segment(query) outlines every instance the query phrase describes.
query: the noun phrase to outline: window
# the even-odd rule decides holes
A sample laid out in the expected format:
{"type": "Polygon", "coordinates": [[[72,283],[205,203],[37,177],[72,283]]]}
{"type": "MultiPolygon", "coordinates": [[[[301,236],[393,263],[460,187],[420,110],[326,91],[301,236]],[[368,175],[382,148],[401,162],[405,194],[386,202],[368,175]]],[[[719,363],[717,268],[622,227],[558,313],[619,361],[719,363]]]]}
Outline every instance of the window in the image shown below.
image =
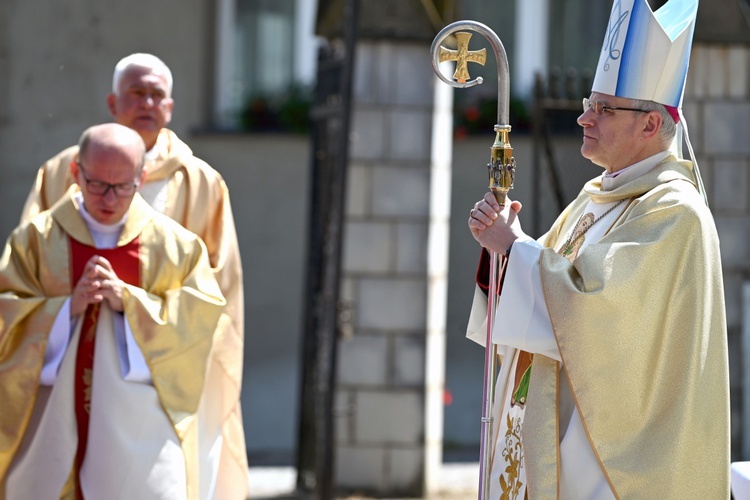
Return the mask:
{"type": "Polygon", "coordinates": [[[217,0],[217,36],[216,81],[214,99],[214,122],[217,127],[225,129],[252,128],[256,125],[263,126],[263,110],[272,113],[275,106],[282,106],[291,94],[293,99],[302,99],[301,92],[313,83],[317,50],[317,43],[313,32],[316,2],[308,0],[217,0]]]}
{"type": "Polygon", "coordinates": [[[294,52],[293,47],[294,35],[294,0],[237,0],[236,30],[237,44],[235,48],[240,78],[239,84],[244,96],[272,92],[289,84],[293,79],[293,70],[294,52]]]}
{"type": "Polygon", "coordinates": [[[555,21],[550,23],[549,48],[549,63],[551,67],[556,67],[564,71],[570,68],[575,68],[579,74],[584,71],[595,72],[608,23],[611,7],[611,2],[592,2],[588,0],[551,0],[550,7],[550,19],[555,21]]]}

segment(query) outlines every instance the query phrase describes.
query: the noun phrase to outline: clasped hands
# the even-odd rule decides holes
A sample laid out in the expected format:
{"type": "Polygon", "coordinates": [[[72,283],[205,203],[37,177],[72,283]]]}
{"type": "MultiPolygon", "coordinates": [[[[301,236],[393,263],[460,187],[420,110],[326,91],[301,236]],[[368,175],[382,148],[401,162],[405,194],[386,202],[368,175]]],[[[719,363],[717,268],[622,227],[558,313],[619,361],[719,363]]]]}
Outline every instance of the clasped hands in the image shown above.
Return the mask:
{"type": "Polygon", "coordinates": [[[518,238],[526,236],[521,227],[518,215],[523,205],[519,202],[507,199],[504,206],[500,207],[493,194],[488,191],[482,200],[478,201],[470,212],[468,225],[474,238],[485,248],[489,251],[503,255],[518,238]]]}
{"type": "Polygon", "coordinates": [[[72,317],[84,312],[90,304],[96,304],[106,300],[114,311],[123,312],[122,297],[123,283],[118,277],[109,261],[103,257],[94,255],[87,263],[82,274],[73,291],[70,305],[72,317]]]}

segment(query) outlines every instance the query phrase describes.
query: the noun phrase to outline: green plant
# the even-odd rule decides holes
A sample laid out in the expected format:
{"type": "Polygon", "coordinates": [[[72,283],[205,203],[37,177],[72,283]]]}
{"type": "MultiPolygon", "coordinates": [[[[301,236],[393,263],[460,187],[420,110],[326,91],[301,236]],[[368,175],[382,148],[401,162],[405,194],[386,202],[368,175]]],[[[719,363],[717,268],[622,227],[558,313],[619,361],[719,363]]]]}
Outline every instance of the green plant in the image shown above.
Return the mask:
{"type": "Polygon", "coordinates": [[[310,125],[309,115],[311,107],[311,93],[309,89],[300,85],[292,85],[284,92],[275,94],[269,93],[257,93],[249,97],[240,115],[240,123],[243,130],[263,132],[276,132],[305,133],[309,131],[310,125]]]}

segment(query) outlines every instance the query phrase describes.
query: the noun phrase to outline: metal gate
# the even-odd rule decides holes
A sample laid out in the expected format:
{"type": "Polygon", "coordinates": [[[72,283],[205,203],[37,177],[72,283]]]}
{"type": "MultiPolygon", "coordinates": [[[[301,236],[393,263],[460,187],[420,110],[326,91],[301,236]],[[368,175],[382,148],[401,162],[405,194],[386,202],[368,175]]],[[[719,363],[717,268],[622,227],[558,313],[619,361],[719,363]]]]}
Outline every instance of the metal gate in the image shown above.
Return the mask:
{"type": "Polygon", "coordinates": [[[339,295],[341,257],[344,225],[344,208],[350,122],[352,77],[356,37],[356,25],[358,0],[347,0],[345,16],[345,36],[343,41],[331,41],[319,50],[316,86],[311,114],[312,126],[312,161],[306,279],[304,305],[304,313],[297,458],[297,491],[320,499],[333,498],[334,484],[334,423],[333,406],[336,383],[336,354],[342,314],[339,295]]]}
{"type": "Polygon", "coordinates": [[[533,146],[532,150],[533,186],[532,200],[533,206],[532,234],[536,237],[540,236],[551,224],[568,203],[572,201],[586,181],[600,173],[590,162],[581,156],[580,149],[582,138],[581,128],[575,120],[582,112],[582,98],[589,95],[592,82],[590,71],[579,72],[571,68],[564,73],[560,69],[552,68],[546,81],[540,73],[535,77],[533,112],[533,146]]]}

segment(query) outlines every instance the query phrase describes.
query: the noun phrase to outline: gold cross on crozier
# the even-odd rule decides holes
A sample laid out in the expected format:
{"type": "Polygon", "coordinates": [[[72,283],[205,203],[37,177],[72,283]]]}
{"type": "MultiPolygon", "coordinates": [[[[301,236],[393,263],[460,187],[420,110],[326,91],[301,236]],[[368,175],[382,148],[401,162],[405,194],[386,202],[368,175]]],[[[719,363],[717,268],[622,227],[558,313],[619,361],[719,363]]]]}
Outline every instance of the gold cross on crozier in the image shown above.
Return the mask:
{"type": "Polygon", "coordinates": [[[452,50],[441,46],[439,53],[439,62],[450,61],[456,61],[456,68],[453,77],[460,84],[466,83],[471,78],[468,69],[468,62],[475,62],[484,65],[486,60],[486,49],[475,51],[468,50],[469,40],[473,34],[466,32],[457,32],[455,35],[457,42],[457,50],[452,50]]]}

